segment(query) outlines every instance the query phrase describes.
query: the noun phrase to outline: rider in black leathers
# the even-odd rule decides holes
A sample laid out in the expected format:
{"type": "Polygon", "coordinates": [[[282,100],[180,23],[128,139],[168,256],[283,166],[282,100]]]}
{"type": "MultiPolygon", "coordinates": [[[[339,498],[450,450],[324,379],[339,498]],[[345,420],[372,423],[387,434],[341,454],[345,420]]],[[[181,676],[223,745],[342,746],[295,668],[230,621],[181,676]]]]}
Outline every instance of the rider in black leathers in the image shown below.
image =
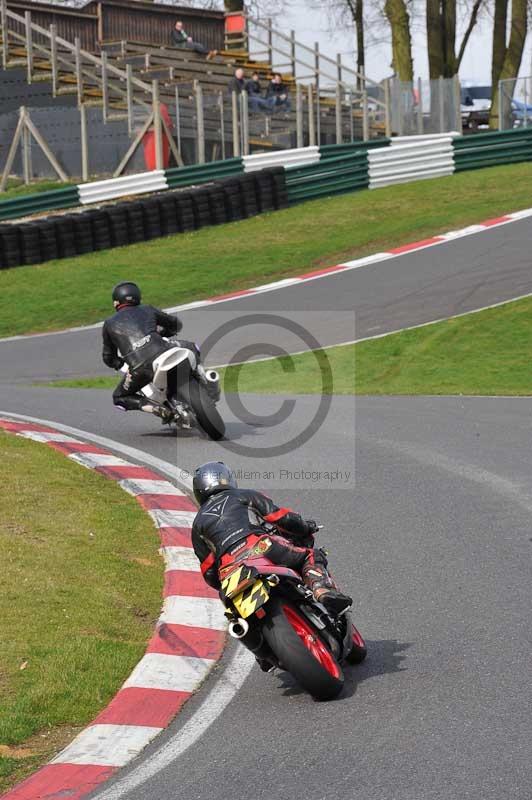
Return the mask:
{"type": "Polygon", "coordinates": [[[222,558],[226,564],[234,553],[235,557],[245,549],[245,538],[252,535],[261,537],[260,552],[275,563],[284,565],[298,571],[316,598],[333,614],[340,614],[351,605],[351,598],[339,592],[327,569],[327,559],[324,551],[314,547],[314,534],[318,529],[315,522],[311,520],[306,521],[298,514],[287,508],[279,508],[270,498],[255,490],[239,489],[234,474],[229,467],[222,462],[209,462],[197,468],[193,480],[194,494],[201,505],[192,526],[192,545],[201,565],[201,571],[207,583],[214,588],[220,588],[218,571],[222,558]],[[272,533],[265,531],[264,523],[274,524],[276,531],[272,533]]]}
{"type": "MultiPolygon", "coordinates": [[[[141,305],[141,293],[135,283],[125,282],[117,285],[113,290],[112,298],[116,313],[105,321],[103,328],[103,348],[102,357],[105,364],[112,369],[119,370],[126,362],[129,368],[113,393],[114,404],[126,410],[138,410],[153,413],[167,421],[172,418],[172,411],[152,401],[140,394],[140,390],[154,378],[152,364],[155,358],[167,349],[176,345],[167,342],[162,337],[174,336],[182,329],[182,323],[176,315],[169,315],[150,305],[141,305]]],[[[195,344],[181,339],[178,344],[193,350],[199,360],[199,352],[195,344]]]]}

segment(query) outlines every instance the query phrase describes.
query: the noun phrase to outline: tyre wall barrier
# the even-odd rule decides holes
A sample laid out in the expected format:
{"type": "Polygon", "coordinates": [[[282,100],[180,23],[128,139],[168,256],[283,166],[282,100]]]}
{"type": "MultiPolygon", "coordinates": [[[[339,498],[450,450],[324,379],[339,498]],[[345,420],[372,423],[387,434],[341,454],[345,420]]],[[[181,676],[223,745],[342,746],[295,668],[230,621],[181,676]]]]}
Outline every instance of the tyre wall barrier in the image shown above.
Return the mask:
{"type": "Polygon", "coordinates": [[[227,177],[202,186],[168,191],[142,199],[123,201],[107,207],[79,211],[69,214],[20,223],[7,223],[0,226],[0,268],[8,268],[75,256],[194,230],[199,228],[248,218],[263,212],[288,207],[288,199],[284,167],[274,167],[250,174],[227,177]]]}
{"type": "Polygon", "coordinates": [[[369,187],[373,189],[383,186],[446,175],[460,171],[532,160],[532,128],[463,136],[455,133],[415,136],[295,149],[255,155],[187,167],[177,168],[67,187],[58,190],[0,201],[0,221],[18,218],[57,209],[61,209],[139,194],[164,191],[182,187],[202,185],[223,179],[256,172],[274,166],[278,169],[286,169],[290,203],[369,187]],[[363,167],[367,161],[368,182],[363,167]]]}

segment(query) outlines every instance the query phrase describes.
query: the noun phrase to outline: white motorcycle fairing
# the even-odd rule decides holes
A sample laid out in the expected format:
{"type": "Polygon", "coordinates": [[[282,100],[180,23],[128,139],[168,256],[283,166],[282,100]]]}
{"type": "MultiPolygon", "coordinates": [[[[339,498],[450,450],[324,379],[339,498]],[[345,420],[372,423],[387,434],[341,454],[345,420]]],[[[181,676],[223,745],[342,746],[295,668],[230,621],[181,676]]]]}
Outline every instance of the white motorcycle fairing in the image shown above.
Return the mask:
{"type": "Polygon", "coordinates": [[[162,404],[167,400],[167,392],[168,382],[167,377],[169,372],[187,359],[188,359],[191,371],[195,371],[197,364],[197,360],[193,351],[180,347],[173,347],[170,349],[166,350],[159,355],[152,363],[154,374],[152,382],[141,389],[142,394],[153,401],[162,404]]]}

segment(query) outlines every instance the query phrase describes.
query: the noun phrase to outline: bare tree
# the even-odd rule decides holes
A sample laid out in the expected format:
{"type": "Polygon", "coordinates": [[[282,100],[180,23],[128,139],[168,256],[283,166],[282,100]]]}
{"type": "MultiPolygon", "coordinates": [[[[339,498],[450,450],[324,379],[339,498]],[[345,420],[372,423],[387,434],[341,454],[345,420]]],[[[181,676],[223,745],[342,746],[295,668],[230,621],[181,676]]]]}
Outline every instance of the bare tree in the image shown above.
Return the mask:
{"type": "Polygon", "coordinates": [[[441,77],[450,78],[457,74],[468,43],[479,18],[479,14],[486,0],[475,0],[470,8],[465,10],[468,20],[459,50],[457,56],[456,52],[457,0],[426,0],[426,16],[427,46],[429,65],[429,75],[431,80],[435,80],[441,77]]]}
{"type": "Polygon", "coordinates": [[[390,25],[392,36],[392,62],[394,71],[399,79],[404,82],[413,82],[413,70],[412,47],[410,24],[410,15],[405,0],[386,0],[384,7],[384,11],[390,25]]]}
{"type": "Polygon", "coordinates": [[[509,115],[510,99],[513,95],[516,80],[520,69],[527,32],[528,24],[528,15],[527,0],[512,0],[510,36],[507,44],[506,35],[506,24],[509,0],[495,0],[495,16],[493,34],[492,78],[492,103],[490,115],[490,127],[495,128],[499,127],[499,81],[504,80],[510,81],[509,88],[505,93],[502,104],[503,120],[509,115]]]}

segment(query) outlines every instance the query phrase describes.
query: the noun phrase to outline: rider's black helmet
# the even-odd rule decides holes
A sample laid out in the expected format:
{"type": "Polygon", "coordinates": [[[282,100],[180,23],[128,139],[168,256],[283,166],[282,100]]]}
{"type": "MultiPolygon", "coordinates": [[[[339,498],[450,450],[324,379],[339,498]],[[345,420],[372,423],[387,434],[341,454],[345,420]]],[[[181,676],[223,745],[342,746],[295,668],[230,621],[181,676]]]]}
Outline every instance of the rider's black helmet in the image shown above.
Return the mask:
{"type": "Polygon", "coordinates": [[[139,305],[141,301],[141,292],[139,288],[135,283],[129,282],[121,282],[114,287],[112,294],[113,305],[116,307],[123,304],[134,305],[139,305]]]}
{"type": "Polygon", "coordinates": [[[208,462],[196,468],[193,479],[193,489],[196,500],[201,504],[209,497],[228,488],[237,488],[238,485],[233,471],[223,462],[208,462]]]}

